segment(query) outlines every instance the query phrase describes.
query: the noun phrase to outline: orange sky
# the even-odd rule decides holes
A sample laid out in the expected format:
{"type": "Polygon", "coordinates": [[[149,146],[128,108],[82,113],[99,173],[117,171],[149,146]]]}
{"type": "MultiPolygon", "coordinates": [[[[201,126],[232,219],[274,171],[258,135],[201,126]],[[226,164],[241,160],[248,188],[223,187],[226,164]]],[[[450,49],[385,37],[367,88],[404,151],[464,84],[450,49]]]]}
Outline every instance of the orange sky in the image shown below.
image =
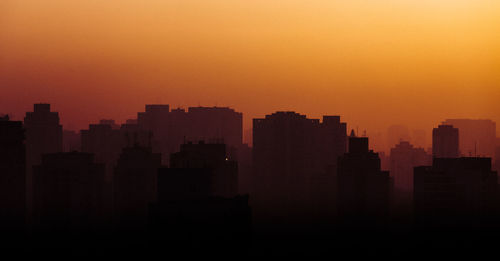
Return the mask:
{"type": "Polygon", "coordinates": [[[174,106],[231,106],[245,114],[245,128],[250,128],[251,117],[260,117],[277,110],[294,110],[315,118],[325,114],[341,114],[351,127],[368,130],[368,134],[386,130],[390,124],[406,124],[412,129],[418,128],[428,130],[446,118],[490,118],[500,123],[500,0],[280,0],[105,0],[0,0],[0,112],[13,113],[18,120],[36,102],[50,102],[61,114],[63,124],[71,129],[78,129],[101,118],[114,118],[120,122],[142,111],[145,103],[166,103],[174,106]]]}

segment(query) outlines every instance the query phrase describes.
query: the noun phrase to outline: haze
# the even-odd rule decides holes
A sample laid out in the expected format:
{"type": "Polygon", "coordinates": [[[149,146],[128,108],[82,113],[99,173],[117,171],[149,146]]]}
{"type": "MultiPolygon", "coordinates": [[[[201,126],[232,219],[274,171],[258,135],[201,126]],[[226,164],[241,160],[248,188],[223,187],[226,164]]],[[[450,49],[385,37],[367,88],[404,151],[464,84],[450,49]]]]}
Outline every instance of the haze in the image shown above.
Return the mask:
{"type": "Polygon", "coordinates": [[[496,0],[382,0],[378,1],[290,0],[258,0],[248,1],[226,0],[181,0],[177,1],[131,0],[86,1],[28,0],[21,1],[1,0],[0,5],[0,109],[20,120],[35,102],[51,102],[54,110],[59,111],[64,128],[79,129],[102,118],[112,118],[122,122],[143,110],[146,103],[164,103],[173,106],[230,106],[244,113],[246,129],[250,128],[251,119],[280,110],[293,110],[315,118],[325,114],[340,115],[350,126],[365,129],[370,133],[383,132],[392,124],[404,124],[413,129],[430,130],[446,118],[488,118],[500,123],[500,2],[496,0]]]}

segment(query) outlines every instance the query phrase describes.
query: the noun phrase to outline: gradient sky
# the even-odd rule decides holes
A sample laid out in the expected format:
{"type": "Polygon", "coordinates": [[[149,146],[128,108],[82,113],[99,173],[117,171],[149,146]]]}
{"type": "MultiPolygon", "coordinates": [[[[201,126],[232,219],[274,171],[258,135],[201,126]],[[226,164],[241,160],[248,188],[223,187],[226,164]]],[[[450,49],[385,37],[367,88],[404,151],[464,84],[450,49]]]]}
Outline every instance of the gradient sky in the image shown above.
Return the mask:
{"type": "Polygon", "coordinates": [[[245,128],[250,128],[251,118],[260,117],[277,110],[294,110],[312,117],[340,114],[350,126],[368,130],[368,134],[383,131],[391,124],[406,124],[412,129],[430,129],[446,118],[488,118],[500,123],[500,0],[277,0],[105,0],[0,0],[0,112],[13,114],[17,120],[37,102],[50,102],[61,115],[63,124],[70,129],[79,129],[102,118],[113,118],[120,122],[132,117],[148,103],[166,103],[172,106],[231,106],[245,114],[245,128]]]}

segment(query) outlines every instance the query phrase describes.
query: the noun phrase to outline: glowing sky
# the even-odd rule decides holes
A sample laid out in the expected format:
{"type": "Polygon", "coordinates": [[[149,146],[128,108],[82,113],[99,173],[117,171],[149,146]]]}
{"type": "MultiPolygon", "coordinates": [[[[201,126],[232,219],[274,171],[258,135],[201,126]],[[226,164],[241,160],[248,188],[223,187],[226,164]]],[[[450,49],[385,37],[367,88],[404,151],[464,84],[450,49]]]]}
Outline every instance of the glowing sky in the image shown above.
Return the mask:
{"type": "Polygon", "coordinates": [[[251,118],[260,117],[277,110],[294,110],[315,118],[325,114],[340,114],[349,124],[371,132],[385,131],[390,124],[406,124],[411,128],[430,129],[446,118],[489,118],[500,123],[500,0],[256,0],[80,0],[0,0],[0,112],[11,113],[18,119],[37,102],[51,102],[55,110],[60,111],[63,124],[72,129],[84,128],[86,124],[104,118],[113,118],[120,122],[133,117],[147,103],[166,103],[175,106],[231,106],[244,113],[246,129],[250,127],[251,118]]]}

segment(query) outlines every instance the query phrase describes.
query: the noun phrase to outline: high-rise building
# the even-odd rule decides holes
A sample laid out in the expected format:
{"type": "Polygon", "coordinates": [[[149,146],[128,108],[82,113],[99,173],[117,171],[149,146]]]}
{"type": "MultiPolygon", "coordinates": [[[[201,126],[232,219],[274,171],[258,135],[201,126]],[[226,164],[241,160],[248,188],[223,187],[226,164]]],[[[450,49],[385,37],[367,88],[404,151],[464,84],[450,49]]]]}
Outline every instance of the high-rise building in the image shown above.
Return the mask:
{"type": "Polygon", "coordinates": [[[461,156],[470,157],[489,157],[495,159],[495,150],[496,128],[496,123],[490,120],[462,119],[447,119],[443,124],[452,125],[460,131],[459,144],[459,149],[461,153],[461,156]]]}
{"type": "Polygon", "coordinates": [[[62,150],[62,127],[59,122],[59,116],[57,112],[52,112],[50,108],[50,104],[34,104],[34,112],[27,112],[24,121],[26,132],[27,156],[28,164],[37,165],[41,162],[41,158],[42,154],[61,152],[62,150]]]}
{"type": "Polygon", "coordinates": [[[415,148],[413,145],[406,141],[402,141],[391,149],[390,158],[390,172],[391,176],[394,180],[394,189],[401,192],[406,193],[413,194],[413,168],[417,166],[426,166],[431,164],[432,159],[431,155],[428,155],[423,148],[415,148]]]}
{"type": "MultiPolygon", "coordinates": [[[[63,153],[45,154],[40,165],[34,167],[35,221],[36,228],[44,232],[77,232],[83,234],[89,232],[94,232],[105,224],[106,219],[105,212],[105,202],[109,200],[104,197],[105,181],[104,177],[105,173],[104,165],[95,163],[93,154],[77,152],[63,153]]],[[[68,239],[61,238],[63,241],[68,239]]]]}
{"type": "MultiPolygon", "coordinates": [[[[154,150],[154,151],[162,154],[162,161],[164,165],[168,164],[168,159],[170,154],[174,152],[177,148],[173,142],[178,140],[179,144],[181,143],[183,137],[174,133],[170,130],[170,109],[169,105],[145,105],[145,112],[139,112],[137,118],[138,126],[143,129],[151,132],[153,137],[153,143],[158,145],[154,150]]],[[[176,126],[177,129],[181,126],[176,126]]]]}
{"type": "Polygon", "coordinates": [[[31,223],[31,217],[33,197],[33,166],[41,164],[42,154],[62,152],[63,146],[63,134],[62,125],[60,125],[59,115],[58,112],[52,112],[51,109],[50,104],[34,104],[34,112],[27,112],[24,120],[24,124],[26,131],[26,151],[27,173],[26,179],[27,186],[26,190],[27,194],[27,208],[28,222],[31,223]]]}
{"type": "Polygon", "coordinates": [[[184,198],[188,196],[183,193],[191,193],[189,187],[197,182],[200,182],[195,186],[204,197],[211,196],[227,197],[228,198],[238,195],[238,173],[237,162],[230,159],[227,153],[225,144],[220,143],[210,144],[201,141],[198,143],[193,143],[189,142],[181,145],[180,151],[171,155],[169,168],[160,170],[159,180],[171,179],[170,182],[165,181],[160,184],[170,187],[160,187],[162,195],[159,196],[165,200],[170,197],[164,195],[171,195],[172,199],[177,198],[184,198]]]}
{"type": "Polygon", "coordinates": [[[161,166],[161,155],[156,153],[152,153],[152,148],[135,145],[123,149],[114,171],[113,186],[114,196],[113,198],[114,202],[113,206],[114,210],[114,220],[116,227],[125,232],[129,240],[136,240],[129,234],[145,232],[147,223],[148,211],[149,204],[157,200],[157,176],[158,170],[161,166]]]}
{"type": "Polygon", "coordinates": [[[237,196],[237,163],[228,157],[225,144],[208,144],[202,141],[198,143],[187,143],[182,145],[180,151],[171,155],[169,168],[161,168],[158,173],[158,201],[151,205],[149,222],[152,240],[158,244],[181,247],[192,246],[209,250],[217,246],[224,245],[238,252],[248,247],[251,230],[251,212],[248,201],[248,196],[237,196]]]}
{"type": "Polygon", "coordinates": [[[187,111],[183,109],[176,109],[170,110],[169,105],[146,105],[145,112],[138,113],[138,124],[143,129],[152,131],[153,135],[154,143],[158,144],[158,152],[162,153],[163,164],[167,164],[170,154],[177,152],[181,144],[188,140],[202,140],[208,142],[220,142],[226,144],[228,151],[233,151],[229,148],[239,148],[242,144],[242,113],[237,112],[230,108],[226,107],[189,107],[187,111]]]}
{"type": "Polygon", "coordinates": [[[434,158],[432,166],[423,166],[415,168],[414,179],[414,199],[416,220],[418,225],[427,227],[442,228],[452,227],[462,229],[473,227],[481,227],[488,226],[496,222],[497,202],[498,198],[497,191],[498,186],[497,181],[497,173],[491,170],[491,158],[434,158]]]}
{"type": "Polygon", "coordinates": [[[460,156],[459,149],[459,130],[451,125],[439,125],[438,128],[433,128],[433,145],[432,143],[433,151],[433,158],[456,158],[460,156]]]}
{"type": "Polygon", "coordinates": [[[243,142],[242,122],[243,118],[242,114],[228,107],[190,107],[187,112],[189,121],[187,138],[196,139],[204,139],[208,142],[212,139],[220,140],[228,146],[238,148],[243,142]]]}
{"type": "Polygon", "coordinates": [[[111,182],[112,179],[113,167],[120,154],[123,142],[120,136],[119,130],[113,129],[111,125],[105,124],[90,124],[88,130],[81,130],[80,135],[81,136],[82,152],[94,154],[96,162],[103,163],[106,169],[106,178],[107,182],[111,182]]]}
{"type": "Polygon", "coordinates": [[[0,117],[0,241],[3,245],[12,240],[11,236],[16,235],[22,235],[23,227],[25,223],[26,175],[26,162],[25,131],[21,122],[9,120],[8,116],[0,117]]]}
{"type": "Polygon", "coordinates": [[[497,143],[496,141],[495,159],[496,159],[494,165],[495,165],[495,169],[496,171],[500,171],[500,138],[498,138],[496,139],[497,143]]]}
{"type": "Polygon", "coordinates": [[[106,168],[106,180],[110,183],[112,179],[114,168],[123,148],[137,145],[146,147],[150,147],[152,145],[151,138],[151,132],[140,129],[138,125],[132,124],[123,124],[120,128],[111,120],[101,120],[99,124],[90,124],[88,130],[81,130],[81,140],[82,152],[92,153],[95,154],[96,162],[105,164],[106,168]]]}
{"type": "Polygon", "coordinates": [[[358,228],[383,226],[388,219],[391,195],[393,186],[393,182],[387,171],[381,171],[381,163],[378,154],[369,149],[368,137],[356,137],[353,130],[349,139],[349,152],[339,158],[338,169],[338,191],[339,213],[342,224],[351,225],[358,228]]]}
{"type": "Polygon", "coordinates": [[[260,119],[253,119],[253,179],[254,187],[251,199],[257,216],[267,219],[280,216],[289,219],[304,215],[313,216],[312,211],[321,211],[334,206],[335,190],[335,176],[338,157],[344,153],[346,148],[346,124],[341,122],[339,116],[323,116],[323,123],[318,119],[309,119],[304,115],[293,112],[277,112],[260,119]],[[316,205],[321,202],[326,204],[316,205]]]}

